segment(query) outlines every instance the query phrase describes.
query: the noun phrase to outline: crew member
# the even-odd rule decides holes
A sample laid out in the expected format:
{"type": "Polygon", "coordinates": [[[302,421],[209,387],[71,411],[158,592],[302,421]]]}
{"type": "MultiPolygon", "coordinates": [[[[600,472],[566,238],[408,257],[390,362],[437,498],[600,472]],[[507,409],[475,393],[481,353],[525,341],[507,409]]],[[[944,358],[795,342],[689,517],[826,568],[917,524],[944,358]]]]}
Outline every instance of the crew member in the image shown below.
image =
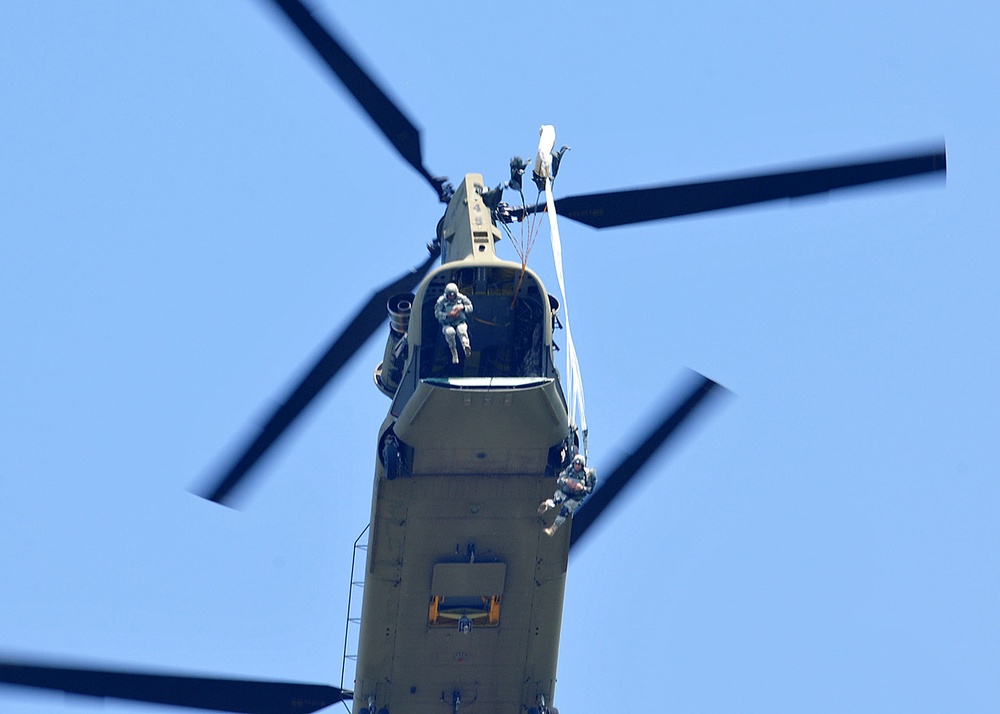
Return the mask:
{"type": "Polygon", "coordinates": [[[466,357],[470,356],[471,350],[468,333],[467,316],[473,312],[473,305],[470,299],[459,291],[456,283],[448,283],[443,294],[436,300],[434,313],[436,318],[442,326],[442,330],[451,352],[452,364],[459,364],[459,358],[456,345],[456,333],[464,350],[466,357]]]}
{"type": "Polygon", "coordinates": [[[587,468],[584,455],[576,454],[570,464],[557,479],[558,490],[554,493],[553,497],[542,502],[537,509],[540,516],[550,509],[560,505],[560,511],[552,525],[542,530],[551,537],[559,527],[593,490],[596,483],[596,470],[592,468],[587,468]]]}

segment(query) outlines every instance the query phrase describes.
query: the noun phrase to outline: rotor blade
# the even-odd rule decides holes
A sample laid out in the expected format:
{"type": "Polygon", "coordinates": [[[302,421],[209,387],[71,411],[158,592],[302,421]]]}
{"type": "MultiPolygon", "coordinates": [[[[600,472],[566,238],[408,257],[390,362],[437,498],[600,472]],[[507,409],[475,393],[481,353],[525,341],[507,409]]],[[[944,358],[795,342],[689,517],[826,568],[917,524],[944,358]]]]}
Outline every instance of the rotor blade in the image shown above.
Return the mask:
{"type": "Polygon", "coordinates": [[[440,251],[435,248],[423,263],[377,291],[361,309],[272,415],[256,436],[241,450],[229,469],[215,481],[216,485],[203,496],[221,504],[254,465],[372,335],[387,318],[386,304],[390,297],[398,293],[411,291],[429,270],[440,251]]]}
{"type": "Polygon", "coordinates": [[[419,131],[326,27],[322,26],[300,0],[274,0],[275,4],[286,14],[400,154],[415,169],[427,180],[443,202],[447,202],[444,179],[432,176],[423,163],[419,131]]]}
{"type": "Polygon", "coordinates": [[[714,393],[728,390],[712,380],[696,373],[694,383],[681,403],[669,411],[638,447],[622,461],[574,514],[571,521],[570,549],[575,546],[609,505],[632,480],[667,440],[674,436],[677,429],[688,420],[705,400],[714,393]]]}
{"type": "Polygon", "coordinates": [[[106,697],[199,709],[246,714],[307,714],[352,697],[351,693],[331,686],[323,685],[182,676],[20,664],[0,661],[0,683],[53,690],[102,698],[106,697]]]}
{"type": "MultiPolygon", "coordinates": [[[[926,153],[890,156],[864,161],[803,168],[795,170],[692,183],[660,186],[565,197],[555,200],[556,211],[562,216],[597,228],[604,228],[662,219],[776,200],[824,193],[849,187],[946,171],[946,149],[942,146],[926,153]]],[[[537,205],[528,212],[544,211],[544,205],[537,205]]]]}

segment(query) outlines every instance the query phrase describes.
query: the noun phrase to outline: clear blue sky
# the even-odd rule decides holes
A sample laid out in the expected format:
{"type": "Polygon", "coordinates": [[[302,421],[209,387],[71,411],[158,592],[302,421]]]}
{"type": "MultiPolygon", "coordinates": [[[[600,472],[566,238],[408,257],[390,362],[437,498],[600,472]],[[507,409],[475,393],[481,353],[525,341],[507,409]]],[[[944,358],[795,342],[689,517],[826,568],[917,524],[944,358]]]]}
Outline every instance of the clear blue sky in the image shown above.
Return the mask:
{"type": "MultiPolygon", "coordinates": [[[[532,155],[540,123],[554,123],[559,144],[571,144],[555,189],[561,195],[718,175],[946,139],[949,179],[604,232],[563,222],[571,316],[585,380],[592,462],[607,472],[676,388],[686,366],[711,376],[738,395],[702,422],[576,553],[569,575],[556,704],[566,714],[636,708],[667,712],[979,712],[1000,710],[1000,483],[997,478],[1000,93],[999,10],[991,3],[898,1],[617,3],[400,3],[397,11],[362,3],[317,2],[424,132],[424,161],[437,174],[483,173],[490,185],[504,180],[511,154],[532,155]]],[[[397,158],[282,18],[265,1],[92,2],[0,3],[0,618],[0,655],[149,669],[338,683],[353,541],[368,520],[376,428],[389,405],[370,379],[383,347],[374,340],[271,459],[239,511],[218,508],[189,494],[262,416],[374,286],[419,261],[441,212],[426,184],[397,158]]],[[[12,714],[172,711],[0,688],[0,710],[12,714]]],[[[555,293],[550,251],[540,242],[530,258],[555,293]]]]}

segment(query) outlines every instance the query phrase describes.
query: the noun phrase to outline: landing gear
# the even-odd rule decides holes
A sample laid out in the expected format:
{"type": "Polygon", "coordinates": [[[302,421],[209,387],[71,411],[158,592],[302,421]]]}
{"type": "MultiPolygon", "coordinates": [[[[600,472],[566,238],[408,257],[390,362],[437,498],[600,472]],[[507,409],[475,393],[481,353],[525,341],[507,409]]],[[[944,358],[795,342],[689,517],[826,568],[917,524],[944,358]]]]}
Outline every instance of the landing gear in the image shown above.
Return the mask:
{"type": "Polygon", "coordinates": [[[558,714],[558,710],[552,707],[547,706],[545,694],[539,694],[537,698],[537,706],[528,709],[528,714],[558,714]]]}
{"type": "Polygon", "coordinates": [[[387,446],[385,457],[385,470],[387,480],[394,480],[400,475],[401,469],[401,460],[398,450],[387,446]]]}
{"type": "Polygon", "coordinates": [[[383,438],[381,454],[387,480],[393,480],[404,474],[404,464],[401,445],[397,438],[391,431],[383,438]]]}
{"type": "Polygon", "coordinates": [[[376,711],[375,706],[375,696],[370,694],[367,698],[367,705],[359,710],[359,714],[389,714],[389,710],[384,706],[376,711]]]}

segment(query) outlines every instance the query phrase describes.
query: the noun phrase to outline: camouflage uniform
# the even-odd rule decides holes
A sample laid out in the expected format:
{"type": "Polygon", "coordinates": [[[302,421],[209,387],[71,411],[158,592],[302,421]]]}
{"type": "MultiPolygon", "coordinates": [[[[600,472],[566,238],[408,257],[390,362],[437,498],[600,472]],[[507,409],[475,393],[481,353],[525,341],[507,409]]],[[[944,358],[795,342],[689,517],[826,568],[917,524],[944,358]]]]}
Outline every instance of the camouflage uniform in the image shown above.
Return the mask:
{"type": "Polygon", "coordinates": [[[539,516],[555,506],[562,506],[553,524],[542,530],[551,537],[559,527],[577,508],[582,502],[593,490],[596,484],[596,469],[586,468],[584,458],[578,454],[557,479],[558,490],[554,493],[553,497],[542,502],[538,509],[539,516]],[[575,468],[577,464],[581,465],[579,469],[575,468]]]}
{"type": "Polygon", "coordinates": [[[467,316],[473,312],[473,305],[470,299],[459,291],[454,283],[449,283],[445,289],[445,293],[438,298],[435,304],[434,313],[436,318],[442,326],[442,330],[452,355],[452,362],[457,364],[459,360],[456,345],[456,333],[467,357],[472,353],[468,334],[467,316]],[[463,307],[454,315],[450,315],[451,311],[459,305],[463,307]]]}

